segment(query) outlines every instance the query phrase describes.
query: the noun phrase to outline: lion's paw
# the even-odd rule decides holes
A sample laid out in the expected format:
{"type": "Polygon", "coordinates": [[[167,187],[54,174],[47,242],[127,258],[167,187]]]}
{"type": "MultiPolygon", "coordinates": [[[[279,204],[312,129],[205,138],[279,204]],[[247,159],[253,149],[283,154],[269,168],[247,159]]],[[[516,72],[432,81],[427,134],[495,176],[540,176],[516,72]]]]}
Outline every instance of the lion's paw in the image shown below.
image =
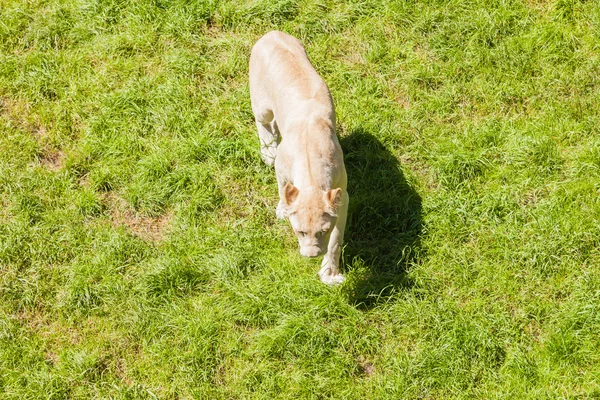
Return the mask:
{"type": "Polygon", "coordinates": [[[325,266],[319,271],[319,276],[322,282],[328,285],[336,285],[341,283],[344,282],[345,278],[342,274],[336,273],[338,274],[331,274],[331,270],[329,267],[325,266]]]}
{"type": "Polygon", "coordinates": [[[282,220],[286,218],[284,207],[283,203],[280,201],[276,209],[276,214],[277,218],[282,220]]]}

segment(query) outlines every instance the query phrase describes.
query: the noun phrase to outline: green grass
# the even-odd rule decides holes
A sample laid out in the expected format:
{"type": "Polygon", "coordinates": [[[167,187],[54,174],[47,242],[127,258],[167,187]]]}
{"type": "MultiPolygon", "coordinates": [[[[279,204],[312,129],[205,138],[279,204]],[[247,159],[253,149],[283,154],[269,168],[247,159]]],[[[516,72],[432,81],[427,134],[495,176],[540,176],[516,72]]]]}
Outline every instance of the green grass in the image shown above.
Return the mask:
{"type": "Polygon", "coordinates": [[[321,398],[376,399],[423,398],[600,398],[600,2],[575,0],[487,1],[266,1],[0,0],[0,397],[8,399],[69,398],[321,398]],[[271,29],[281,29],[300,38],[335,99],[352,200],[343,259],[347,282],[333,289],[318,282],[318,261],[301,258],[288,223],[275,219],[277,196],[274,172],[261,162],[249,99],[247,69],[250,46],[271,29]]]}

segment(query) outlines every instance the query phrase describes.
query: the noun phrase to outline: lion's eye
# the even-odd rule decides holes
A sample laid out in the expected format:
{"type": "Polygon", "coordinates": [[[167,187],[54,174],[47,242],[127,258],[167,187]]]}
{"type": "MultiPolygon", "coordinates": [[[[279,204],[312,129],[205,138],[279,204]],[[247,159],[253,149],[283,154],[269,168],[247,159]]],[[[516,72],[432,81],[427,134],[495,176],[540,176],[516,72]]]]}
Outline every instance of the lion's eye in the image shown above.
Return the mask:
{"type": "Polygon", "coordinates": [[[298,234],[299,235],[303,237],[306,236],[307,232],[303,231],[299,231],[297,232],[298,234]]]}

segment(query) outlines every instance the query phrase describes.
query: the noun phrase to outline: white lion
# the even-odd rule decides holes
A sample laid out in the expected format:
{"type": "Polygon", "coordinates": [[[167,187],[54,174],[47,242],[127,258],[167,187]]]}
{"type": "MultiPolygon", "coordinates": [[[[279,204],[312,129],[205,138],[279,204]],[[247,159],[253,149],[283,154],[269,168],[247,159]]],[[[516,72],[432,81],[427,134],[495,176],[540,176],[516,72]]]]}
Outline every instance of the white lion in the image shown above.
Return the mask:
{"type": "Polygon", "coordinates": [[[308,257],[324,256],[319,274],[321,281],[327,284],[341,283],[344,279],[339,271],[340,247],[343,241],[349,199],[346,189],[347,179],[342,150],[335,132],[335,110],[328,87],[312,66],[300,41],[284,32],[272,31],[260,38],[253,48],[250,59],[250,95],[258,132],[263,160],[270,165],[274,165],[278,184],[280,201],[276,211],[279,218],[288,218],[299,241],[301,254],[308,257]]]}

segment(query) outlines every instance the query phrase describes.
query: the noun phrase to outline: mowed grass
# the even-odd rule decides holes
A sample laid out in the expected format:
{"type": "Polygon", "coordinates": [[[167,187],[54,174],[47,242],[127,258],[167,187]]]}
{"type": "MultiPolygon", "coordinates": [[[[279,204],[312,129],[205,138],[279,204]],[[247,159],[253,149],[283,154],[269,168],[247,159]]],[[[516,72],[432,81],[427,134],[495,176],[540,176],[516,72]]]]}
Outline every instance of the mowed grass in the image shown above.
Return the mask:
{"type": "Polygon", "coordinates": [[[571,0],[543,1],[266,1],[0,0],[0,397],[8,399],[69,398],[264,398],[398,399],[403,398],[600,398],[600,2],[571,0]],[[274,217],[277,198],[274,171],[261,163],[249,99],[247,75],[250,46],[272,28],[285,31],[303,40],[311,60],[331,89],[338,112],[338,131],[345,153],[351,203],[343,261],[347,280],[341,287],[326,287],[317,278],[318,261],[301,258],[289,224],[274,217]]]}

